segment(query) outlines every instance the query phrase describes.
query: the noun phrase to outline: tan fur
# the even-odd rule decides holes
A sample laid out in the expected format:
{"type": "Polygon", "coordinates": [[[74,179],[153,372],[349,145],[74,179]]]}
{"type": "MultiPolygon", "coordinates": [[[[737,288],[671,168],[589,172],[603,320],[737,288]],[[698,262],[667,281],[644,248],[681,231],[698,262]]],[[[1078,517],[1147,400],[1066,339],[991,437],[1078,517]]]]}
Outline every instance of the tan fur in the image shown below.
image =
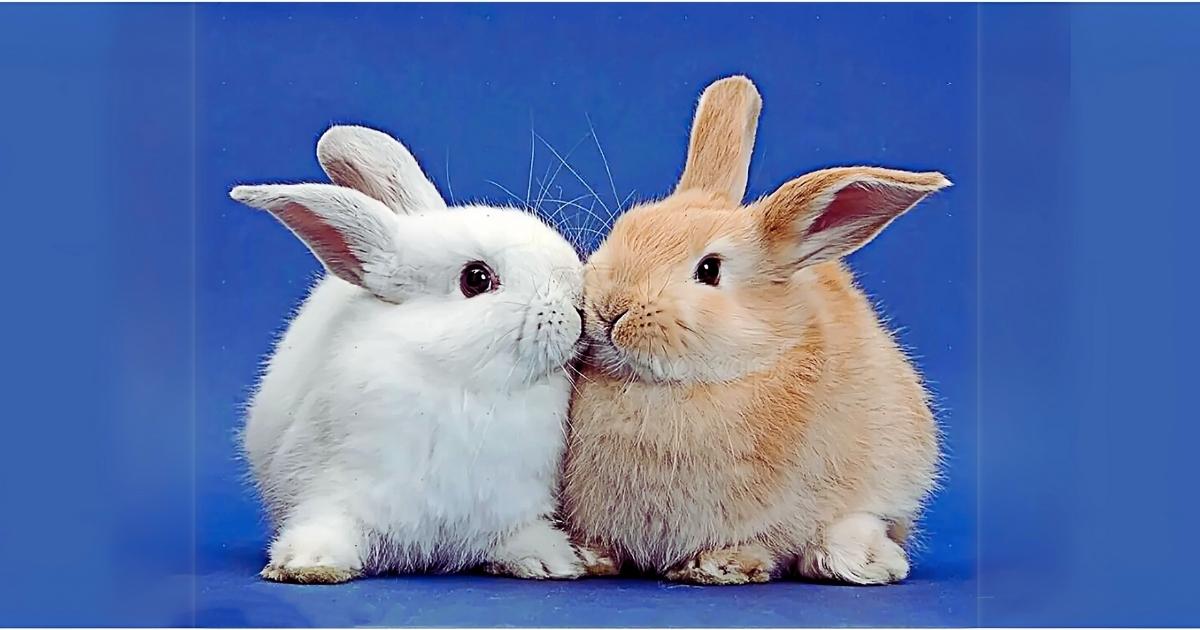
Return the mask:
{"type": "Polygon", "coordinates": [[[583,544],[577,544],[576,550],[584,566],[586,574],[590,576],[600,577],[615,576],[620,574],[622,565],[620,558],[616,556],[608,548],[594,547],[583,544]]]}
{"type": "MultiPolygon", "coordinates": [[[[908,569],[902,557],[892,567],[856,566],[892,552],[886,532],[902,537],[933,486],[938,458],[937,431],[920,378],[841,263],[797,260],[797,244],[819,242],[828,232],[814,232],[834,198],[878,202],[891,210],[883,217],[846,233],[868,240],[889,221],[947,182],[939,173],[913,174],[874,168],[829,169],[794,180],[760,202],[744,207],[729,193],[732,177],[711,170],[695,171],[689,157],[688,184],[666,199],[626,212],[588,264],[585,282],[587,335],[592,342],[572,404],[570,438],[564,482],[564,513],[576,539],[595,550],[598,565],[619,566],[622,561],[678,579],[707,583],[757,582],[789,570],[860,583],[901,579],[908,569]],[[722,257],[722,283],[716,288],[691,279],[698,260],[715,253],[722,257]],[[737,550],[764,549],[765,561],[751,564],[737,550]],[[751,577],[729,577],[734,566],[758,566],[751,577]]],[[[693,129],[740,124],[738,114],[716,115],[706,92],[693,129]]],[[[754,135],[737,129],[707,131],[720,144],[741,132],[738,155],[750,153],[754,135]]],[[[690,155],[730,155],[731,151],[704,152],[705,139],[693,135],[690,155]]],[[[834,241],[818,255],[848,251],[862,243],[834,241]]],[[[725,169],[745,170],[748,161],[721,159],[725,169]]],[[[734,99],[724,107],[744,112],[744,102],[734,99]]]]}
{"type": "Polygon", "coordinates": [[[749,163],[762,101],[754,84],[745,76],[735,76],[716,81],[705,90],[698,104],[690,139],[686,165],[676,191],[705,190],[722,196],[726,202],[739,203],[745,193],[749,163]]]}
{"type": "Polygon", "coordinates": [[[769,581],[775,566],[773,554],[768,550],[756,544],[726,547],[702,552],[692,560],[666,572],[664,576],[667,580],[715,585],[734,585],[769,581]]]}

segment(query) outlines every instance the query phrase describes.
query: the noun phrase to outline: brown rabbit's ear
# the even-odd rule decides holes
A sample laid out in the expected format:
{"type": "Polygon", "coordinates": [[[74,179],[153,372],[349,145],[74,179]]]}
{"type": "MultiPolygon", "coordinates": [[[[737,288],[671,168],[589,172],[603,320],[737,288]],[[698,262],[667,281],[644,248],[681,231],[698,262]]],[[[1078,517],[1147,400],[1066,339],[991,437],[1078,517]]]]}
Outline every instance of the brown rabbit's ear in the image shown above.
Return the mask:
{"type": "Polygon", "coordinates": [[[781,248],[788,253],[789,262],[805,266],[836,259],[851,253],[869,242],[893,220],[914,206],[926,196],[952,183],[939,172],[918,173],[869,167],[842,167],[813,172],[788,182],[757,204],[764,236],[773,248],[781,248]]]}
{"type": "Polygon", "coordinates": [[[762,100],[753,82],[745,76],[733,76],[716,81],[706,88],[700,99],[692,126],[686,165],[677,187],[676,191],[701,190],[722,196],[731,203],[740,204],[746,189],[749,167],[762,100]]]}

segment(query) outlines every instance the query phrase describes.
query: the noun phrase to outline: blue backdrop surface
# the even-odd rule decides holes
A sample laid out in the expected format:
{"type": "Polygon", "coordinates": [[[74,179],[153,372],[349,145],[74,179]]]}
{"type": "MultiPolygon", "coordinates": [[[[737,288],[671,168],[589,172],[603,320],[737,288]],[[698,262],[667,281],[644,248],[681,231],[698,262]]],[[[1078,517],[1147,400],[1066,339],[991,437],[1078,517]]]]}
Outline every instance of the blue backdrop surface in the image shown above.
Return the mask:
{"type": "Polygon", "coordinates": [[[1,622],[15,624],[343,625],[763,625],[1183,624],[1200,622],[1185,572],[1199,561],[1186,524],[1197,517],[1187,446],[1200,436],[1184,403],[1198,335],[1185,319],[1196,298],[1182,287],[1196,266],[1194,202],[1179,189],[1195,165],[1197,86],[1177,77],[1198,76],[1197,7],[977,7],[969,5],[611,6],[174,5],[170,6],[0,6],[0,77],[11,89],[0,110],[13,123],[0,147],[0,165],[12,211],[4,257],[22,306],[4,315],[12,439],[4,442],[2,504],[19,507],[5,521],[1,622]],[[268,217],[233,204],[226,191],[239,182],[323,180],[312,150],[329,124],[360,122],[402,137],[446,197],[506,202],[541,196],[540,212],[554,212],[568,199],[566,231],[588,251],[627,204],[668,192],[681,169],[692,107],[705,83],[735,72],[752,76],[766,100],[750,180],[751,198],[815,167],[860,163],[945,172],[956,184],[899,221],[851,260],[863,285],[914,353],[938,398],[947,451],[946,484],[930,507],[912,579],[877,590],[797,582],[712,590],[629,579],[547,584],[474,576],[382,578],[331,588],[276,585],[257,580],[267,533],[234,451],[239,415],[264,354],[320,269],[301,244],[268,217]]]}

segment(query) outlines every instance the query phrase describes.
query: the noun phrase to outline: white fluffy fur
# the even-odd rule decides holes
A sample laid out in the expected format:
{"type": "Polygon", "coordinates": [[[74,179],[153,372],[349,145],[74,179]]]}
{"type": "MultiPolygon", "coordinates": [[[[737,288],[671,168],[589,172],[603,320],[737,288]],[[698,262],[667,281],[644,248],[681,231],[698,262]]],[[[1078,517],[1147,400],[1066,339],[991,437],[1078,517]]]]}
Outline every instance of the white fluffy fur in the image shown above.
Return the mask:
{"type": "Polygon", "coordinates": [[[327,185],[237,187],[233,197],[271,212],[301,237],[332,271],[336,263],[363,273],[329,275],[317,284],[276,347],[249,408],[242,446],[277,532],[263,576],[279,580],[333,582],[388,571],[452,571],[483,564],[493,571],[531,578],[567,578],[581,575],[581,566],[565,535],[552,524],[570,384],[565,365],[573,356],[580,335],[581,265],[568,242],[534,216],[515,209],[474,206],[446,209],[440,199],[425,209],[411,204],[437,193],[399,142],[381,143],[376,131],[343,129],[333,132],[343,145],[372,149],[339,156],[335,144],[322,139],[322,164],[337,158],[365,180],[346,180],[363,192],[327,185]],[[458,288],[461,268],[474,261],[485,261],[501,280],[499,290],[466,299],[458,288]],[[318,232],[330,228],[345,239],[352,261],[330,261],[329,248],[311,240],[315,224],[318,232]],[[368,193],[392,189],[387,205],[368,193]],[[380,162],[413,166],[397,171],[380,167],[380,162]],[[366,133],[369,141],[355,141],[354,135],[366,133]]]}

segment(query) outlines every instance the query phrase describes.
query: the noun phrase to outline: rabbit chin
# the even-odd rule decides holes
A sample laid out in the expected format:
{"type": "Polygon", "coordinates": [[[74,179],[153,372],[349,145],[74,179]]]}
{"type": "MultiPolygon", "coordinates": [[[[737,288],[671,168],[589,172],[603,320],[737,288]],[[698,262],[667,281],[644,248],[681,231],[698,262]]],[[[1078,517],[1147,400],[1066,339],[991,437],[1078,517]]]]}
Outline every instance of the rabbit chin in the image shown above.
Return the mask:
{"type": "MultiPolygon", "coordinates": [[[[568,371],[567,365],[577,356],[580,345],[578,335],[573,339],[562,338],[554,340],[520,344],[516,351],[516,358],[511,371],[517,372],[517,377],[525,376],[520,382],[531,384],[568,371]]],[[[512,382],[516,379],[505,377],[504,382],[512,382]]]]}

